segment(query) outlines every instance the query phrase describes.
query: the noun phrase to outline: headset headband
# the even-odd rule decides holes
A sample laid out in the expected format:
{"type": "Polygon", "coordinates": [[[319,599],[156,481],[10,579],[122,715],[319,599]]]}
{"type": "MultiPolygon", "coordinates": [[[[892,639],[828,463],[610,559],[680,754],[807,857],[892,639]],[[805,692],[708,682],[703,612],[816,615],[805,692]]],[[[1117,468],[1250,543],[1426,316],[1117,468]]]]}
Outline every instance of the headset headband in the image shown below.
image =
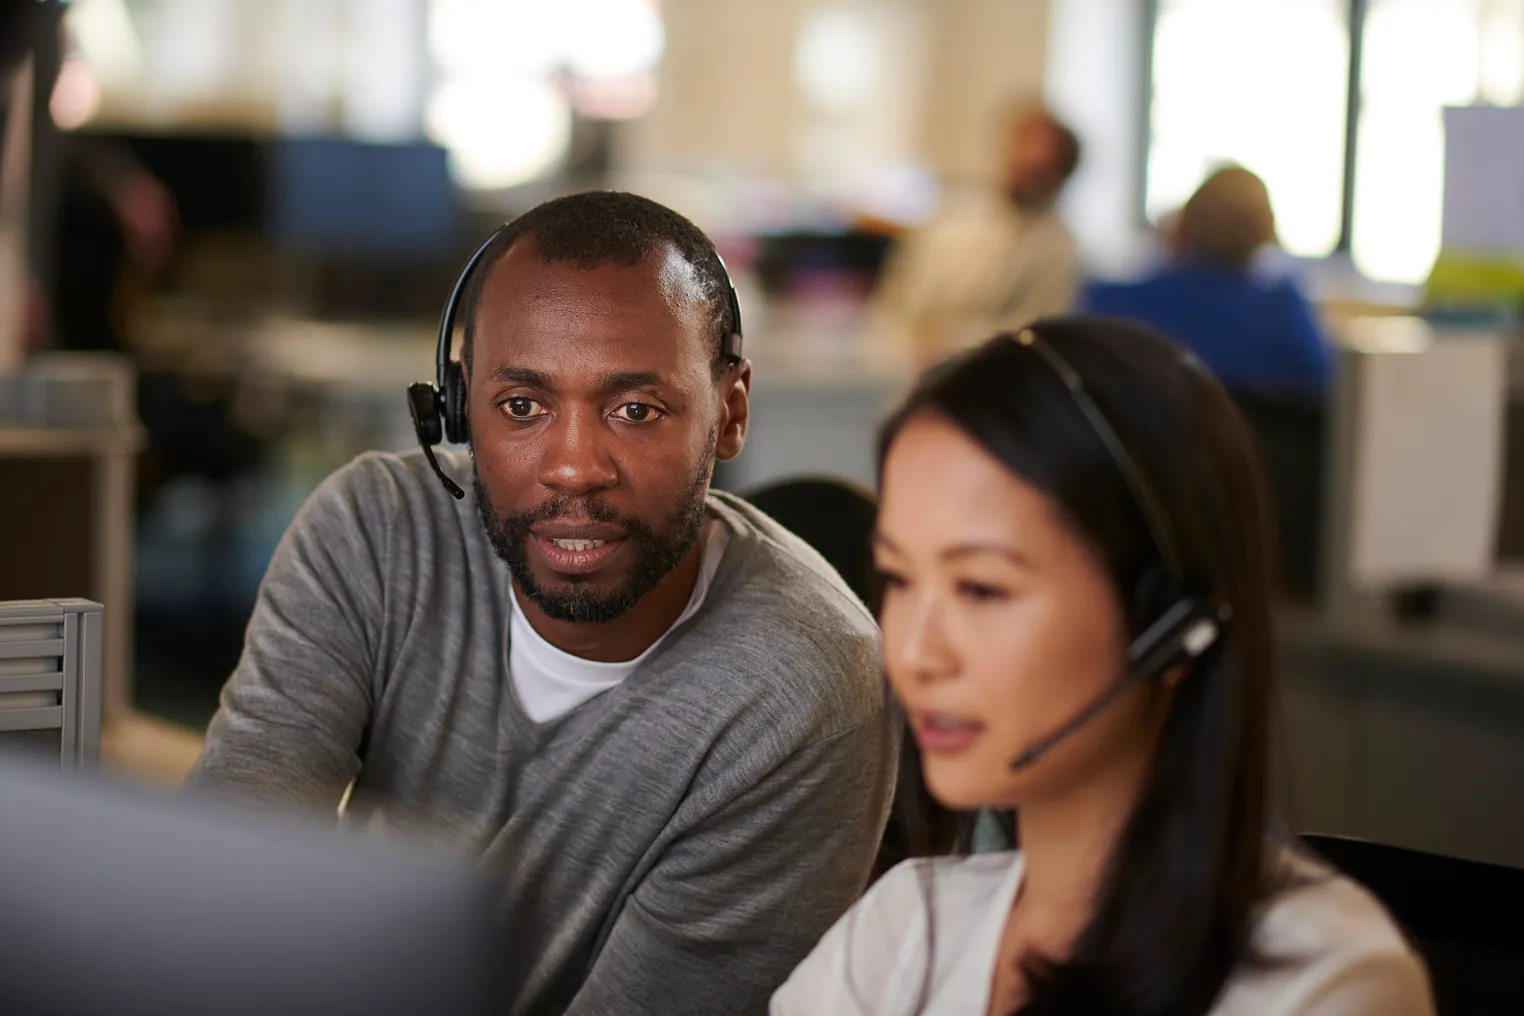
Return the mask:
{"type": "Polygon", "coordinates": [[[1142,517],[1158,555],[1177,583],[1185,580],[1183,564],[1167,516],[1144,473],[1137,465],[1105,415],[1085,389],[1081,376],[1061,354],[1029,327],[1015,336],[1016,342],[1041,356],[1063,383],[1077,407],[1085,417],[1124,481],[1142,517]]]}

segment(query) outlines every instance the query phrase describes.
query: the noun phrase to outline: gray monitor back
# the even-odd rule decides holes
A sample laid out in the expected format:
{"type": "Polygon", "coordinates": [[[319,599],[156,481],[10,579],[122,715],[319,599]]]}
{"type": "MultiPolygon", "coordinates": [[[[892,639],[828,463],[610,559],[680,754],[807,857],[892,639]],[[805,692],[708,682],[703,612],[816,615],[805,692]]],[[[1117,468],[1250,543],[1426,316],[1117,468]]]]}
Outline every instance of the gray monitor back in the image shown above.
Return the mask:
{"type": "Polygon", "coordinates": [[[501,955],[493,893],[466,870],[367,841],[343,840],[337,832],[240,812],[188,798],[161,798],[143,790],[31,769],[0,756],[0,1011],[12,1016],[225,1014],[229,1016],[364,1014],[368,1016],[488,1013],[499,1003],[492,973],[501,955]]]}

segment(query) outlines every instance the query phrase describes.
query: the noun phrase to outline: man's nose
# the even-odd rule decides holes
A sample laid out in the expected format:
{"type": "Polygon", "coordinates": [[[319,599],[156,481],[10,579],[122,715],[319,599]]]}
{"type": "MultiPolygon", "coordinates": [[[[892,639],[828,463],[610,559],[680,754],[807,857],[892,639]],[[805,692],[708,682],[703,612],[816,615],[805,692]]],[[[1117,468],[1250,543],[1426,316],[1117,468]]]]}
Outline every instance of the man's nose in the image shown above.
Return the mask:
{"type": "Polygon", "coordinates": [[[607,444],[608,435],[600,414],[573,409],[557,415],[549,429],[537,476],[540,483],[568,496],[575,496],[615,486],[618,481],[618,472],[607,444]]]}

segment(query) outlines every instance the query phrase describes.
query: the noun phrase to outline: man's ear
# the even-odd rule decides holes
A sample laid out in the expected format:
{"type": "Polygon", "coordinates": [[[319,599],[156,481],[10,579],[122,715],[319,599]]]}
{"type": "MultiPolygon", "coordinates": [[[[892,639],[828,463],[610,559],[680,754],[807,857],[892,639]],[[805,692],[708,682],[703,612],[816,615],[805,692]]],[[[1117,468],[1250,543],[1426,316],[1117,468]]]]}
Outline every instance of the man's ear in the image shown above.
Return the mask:
{"type": "Polygon", "coordinates": [[[752,369],[750,361],[743,359],[740,363],[728,368],[719,383],[719,429],[716,447],[716,456],[719,461],[730,461],[738,455],[744,446],[749,419],[749,391],[752,369]]]}

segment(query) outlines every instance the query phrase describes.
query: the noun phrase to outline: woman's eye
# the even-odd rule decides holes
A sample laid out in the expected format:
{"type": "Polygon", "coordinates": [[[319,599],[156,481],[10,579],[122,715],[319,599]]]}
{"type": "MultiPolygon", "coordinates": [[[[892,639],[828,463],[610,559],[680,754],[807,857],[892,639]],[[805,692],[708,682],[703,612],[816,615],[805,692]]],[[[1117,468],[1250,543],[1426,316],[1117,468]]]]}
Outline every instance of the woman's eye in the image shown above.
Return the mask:
{"type": "Polygon", "coordinates": [[[879,582],[885,590],[905,588],[909,584],[907,579],[903,574],[890,570],[879,568],[876,573],[879,582]]]}
{"type": "Polygon", "coordinates": [[[1010,595],[1007,591],[998,587],[970,580],[964,580],[957,584],[957,592],[966,599],[976,602],[987,602],[1006,599],[1010,595]]]}
{"type": "Polygon", "coordinates": [[[536,400],[521,396],[508,398],[502,405],[510,418],[522,420],[532,419],[543,413],[543,407],[536,400]]]}
{"type": "Polygon", "coordinates": [[[647,423],[659,418],[661,411],[652,405],[640,402],[630,402],[619,406],[615,411],[616,418],[631,423],[647,423]]]}

